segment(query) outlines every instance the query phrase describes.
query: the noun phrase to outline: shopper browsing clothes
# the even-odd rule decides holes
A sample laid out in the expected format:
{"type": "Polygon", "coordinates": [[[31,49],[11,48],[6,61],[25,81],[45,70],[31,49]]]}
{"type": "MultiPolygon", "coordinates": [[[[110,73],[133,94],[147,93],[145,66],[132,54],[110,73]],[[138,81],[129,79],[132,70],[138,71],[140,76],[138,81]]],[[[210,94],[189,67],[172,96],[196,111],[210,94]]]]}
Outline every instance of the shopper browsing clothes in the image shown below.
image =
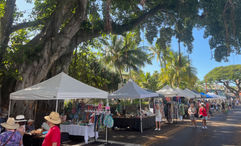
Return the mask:
{"type": "Polygon", "coordinates": [[[191,103],[189,108],[188,111],[189,116],[193,126],[196,127],[197,126],[196,122],[196,118],[195,115],[197,112],[196,107],[195,109],[194,103],[191,103]]]}
{"type": "Polygon", "coordinates": [[[199,110],[199,115],[202,120],[202,124],[203,124],[202,128],[205,129],[207,129],[206,123],[207,119],[207,112],[205,108],[205,104],[203,103],[201,103],[201,108],[199,110]]]}
{"type": "Polygon", "coordinates": [[[22,135],[15,129],[19,128],[19,124],[15,123],[15,122],[14,118],[8,118],[7,122],[1,124],[1,126],[5,128],[7,130],[1,134],[0,137],[0,145],[3,146],[18,146],[22,145],[22,135]]]}
{"type": "Polygon", "coordinates": [[[47,124],[48,124],[50,128],[48,132],[45,137],[44,142],[43,140],[42,146],[60,146],[61,142],[61,136],[60,129],[58,125],[61,123],[61,119],[59,113],[55,112],[51,112],[49,116],[44,116],[45,120],[47,120],[47,124]]]}
{"type": "Polygon", "coordinates": [[[156,104],[156,112],[155,110],[156,116],[155,118],[156,122],[156,126],[155,130],[159,130],[160,132],[161,128],[162,115],[161,112],[162,114],[162,109],[161,109],[159,104],[156,104]]]}

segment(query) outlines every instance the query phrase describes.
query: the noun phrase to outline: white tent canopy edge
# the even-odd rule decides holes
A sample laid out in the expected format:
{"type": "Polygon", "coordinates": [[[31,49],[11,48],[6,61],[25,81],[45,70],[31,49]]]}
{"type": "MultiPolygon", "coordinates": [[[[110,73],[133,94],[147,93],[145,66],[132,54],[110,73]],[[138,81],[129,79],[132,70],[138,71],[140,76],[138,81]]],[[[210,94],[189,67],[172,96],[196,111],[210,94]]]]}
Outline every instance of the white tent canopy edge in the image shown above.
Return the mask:
{"type": "Polygon", "coordinates": [[[101,90],[85,84],[73,78],[62,72],[49,79],[37,84],[18,91],[14,92],[10,94],[9,111],[8,115],[10,115],[11,100],[56,100],[56,112],[57,110],[58,104],[58,100],[73,99],[82,99],[86,98],[91,99],[89,98],[104,99],[108,99],[108,92],[101,90]]]}

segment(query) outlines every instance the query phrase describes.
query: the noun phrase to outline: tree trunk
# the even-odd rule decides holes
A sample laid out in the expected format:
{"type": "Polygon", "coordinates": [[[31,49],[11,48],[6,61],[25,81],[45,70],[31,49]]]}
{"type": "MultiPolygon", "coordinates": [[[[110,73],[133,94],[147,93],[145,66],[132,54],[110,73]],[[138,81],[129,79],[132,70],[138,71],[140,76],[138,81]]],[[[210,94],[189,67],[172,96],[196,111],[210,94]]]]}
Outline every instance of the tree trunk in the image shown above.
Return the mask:
{"type": "Polygon", "coordinates": [[[16,79],[5,75],[2,82],[1,93],[0,92],[1,96],[1,102],[0,106],[6,108],[8,108],[9,98],[9,94],[15,90],[16,79]]]}
{"type": "MultiPolygon", "coordinates": [[[[39,118],[38,116],[35,116],[35,112],[33,111],[37,110],[38,115],[47,115],[46,110],[50,112],[55,110],[55,101],[42,101],[38,102],[30,101],[12,101],[11,116],[15,116],[20,114],[24,114],[26,117],[27,118],[31,118],[33,119],[34,117],[39,118]],[[37,109],[34,109],[36,103],[38,103],[37,109]],[[48,105],[47,107],[45,106],[48,105]],[[45,109],[44,111],[42,110],[45,109]]],[[[71,62],[72,54],[73,53],[69,53],[69,54],[64,55],[54,63],[52,67],[47,73],[47,74],[44,79],[47,79],[61,72],[62,71],[67,72],[68,70],[69,63],[71,62]]],[[[32,75],[31,79],[33,80],[34,78],[32,75]]],[[[24,82],[27,84],[29,85],[29,82],[24,82]]],[[[15,86],[17,90],[17,88],[19,87],[15,86]]],[[[34,71],[34,69],[31,70],[34,71]]],[[[37,75],[35,76],[40,76],[38,75],[37,75]]],[[[27,80],[26,80],[24,81],[29,81],[27,80]]],[[[22,86],[21,83],[20,85],[22,86]]],[[[40,118],[39,120],[41,121],[40,118]]],[[[42,116],[41,118],[43,118],[42,116]]]]}
{"type": "Polygon", "coordinates": [[[181,60],[181,52],[180,41],[178,38],[178,51],[179,55],[178,60],[179,64],[177,68],[177,70],[179,73],[179,75],[177,77],[177,82],[179,89],[180,87],[180,83],[181,79],[180,74],[181,60]]]}

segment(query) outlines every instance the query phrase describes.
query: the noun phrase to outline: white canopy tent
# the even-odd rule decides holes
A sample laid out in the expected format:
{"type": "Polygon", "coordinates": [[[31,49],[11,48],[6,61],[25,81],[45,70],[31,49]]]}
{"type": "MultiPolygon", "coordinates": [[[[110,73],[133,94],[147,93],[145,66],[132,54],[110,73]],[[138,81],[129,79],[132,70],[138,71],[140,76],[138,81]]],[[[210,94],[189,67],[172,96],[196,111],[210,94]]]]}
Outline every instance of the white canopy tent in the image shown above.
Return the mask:
{"type": "Polygon", "coordinates": [[[170,97],[177,96],[178,95],[177,91],[176,91],[172,88],[167,85],[165,86],[161,89],[157,91],[156,92],[165,96],[166,97],[170,97]]]}
{"type": "MultiPolygon", "coordinates": [[[[141,99],[153,97],[158,97],[159,95],[159,94],[146,91],[147,90],[143,89],[137,85],[134,81],[130,80],[129,79],[128,83],[127,83],[121,88],[109,95],[109,98],[122,99],[139,99],[140,101],[140,112],[141,110],[141,99]]],[[[140,117],[141,133],[143,132],[142,125],[142,116],[140,113],[140,117]]]]}
{"type": "Polygon", "coordinates": [[[174,90],[178,93],[177,96],[189,98],[188,99],[196,98],[195,97],[194,95],[187,92],[179,88],[177,88],[174,90]]]}
{"type": "Polygon", "coordinates": [[[201,95],[194,92],[187,88],[183,91],[185,91],[195,96],[194,98],[201,98],[201,95]]]}
{"type": "Polygon", "coordinates": [[[134,81],[130,80],[129,79],[128,83],[127,83],[121,88],[109,95],[109,98],[124,99],[139,99],[153,97],[158,97],[159,95],[159,94],[147,91],[144,89],[143,89],[137,85],[134,81]]]}
{"type": "Polygon", "coordinates": [[[62,72],[55,76],[38,84],[32,86],[12,93],[10,94],[9,113],[10,115],[11,100],[56,100],[56,110],[57,112],[58,104],[58,100],[63,99],[61,100],[70,99],[75,99],[92,98],[107,99],[108,97],[108,92],[101,90],[85,84],[73,78],[62,72]]]}

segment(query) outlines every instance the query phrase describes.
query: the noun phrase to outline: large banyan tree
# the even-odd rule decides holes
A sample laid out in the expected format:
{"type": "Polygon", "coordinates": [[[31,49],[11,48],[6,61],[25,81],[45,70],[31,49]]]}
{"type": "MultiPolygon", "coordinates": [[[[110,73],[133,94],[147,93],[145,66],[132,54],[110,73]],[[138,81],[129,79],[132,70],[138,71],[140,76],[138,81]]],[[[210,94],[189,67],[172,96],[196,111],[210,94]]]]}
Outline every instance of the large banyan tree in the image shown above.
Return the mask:
{"type": "Polygon", "coordinates": [[[165,48],[170,45],[171,38],[175,37],[189,49],[187,50],[191,53],[193,40],[192,31],[194,27],[205,28],[205,37],[209,39],[210,47],[213,50],[215,59],[218,61],[226,60],[231,53],[240,53],[241,27],[241,16],[241,1],[237,0],[33,0],[26,0],[34,5],[31,15],[28,20],[20,21],[23,16],[21,12],[16,7],[16,0],[1,0],[0,7],[0,78],[2,100],[2,104],[7,105],[9,92],[27,87],[40,82],[45,79],[52,76],[61,71],[67,70],[74,50],[79,44],[110,33],[115,34],[121,34],[127,31],[136,31],[139,35],[141,31],[145,32],[145,36],[150,43],[154,40],[165,48]]]}

